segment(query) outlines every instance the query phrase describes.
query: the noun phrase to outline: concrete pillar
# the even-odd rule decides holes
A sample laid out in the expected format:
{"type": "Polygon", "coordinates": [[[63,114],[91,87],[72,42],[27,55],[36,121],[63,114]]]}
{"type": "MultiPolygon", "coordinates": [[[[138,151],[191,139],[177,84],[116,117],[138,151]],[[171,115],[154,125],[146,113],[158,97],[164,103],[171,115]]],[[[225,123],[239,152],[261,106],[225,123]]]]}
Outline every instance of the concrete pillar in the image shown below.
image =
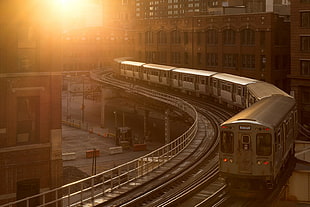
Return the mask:
{"type": "Polygon", "coordinates": [[[101,121],[100,125],[103,129],[105,125],[104,121],[105,119],[105,100],[104,93],[104,89],[102,89],[101,92],[101,121]]]}
{"type": "Polygon", "coordinates": [[[148,138],[149,135],[148,130],[149,132],[148,121],[149,115],[149,111],[145,109],[144,112],[144,140],[142,140],[142,144],[143,143],[148,140],[149,136],[148,138]]]}
{"type": "Polygon", "coordinates": [[[165,112],[165,118],[164,116],[165,124],[165,144],[169,143],[170,141],[170,129],[169,114],[169,109],[166,109],[165,112]]]}

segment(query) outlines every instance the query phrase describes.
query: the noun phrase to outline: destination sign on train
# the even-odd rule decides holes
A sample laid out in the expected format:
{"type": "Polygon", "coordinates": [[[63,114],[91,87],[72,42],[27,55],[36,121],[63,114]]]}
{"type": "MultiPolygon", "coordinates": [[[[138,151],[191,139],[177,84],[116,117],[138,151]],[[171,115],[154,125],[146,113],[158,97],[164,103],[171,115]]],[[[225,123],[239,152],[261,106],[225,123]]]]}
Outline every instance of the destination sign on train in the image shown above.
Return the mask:
{"type": "Polygon", "coordinates": [[[251,130],[251,126],[249,125],[240,125],[239,128],[241,130],[251,130]]]}

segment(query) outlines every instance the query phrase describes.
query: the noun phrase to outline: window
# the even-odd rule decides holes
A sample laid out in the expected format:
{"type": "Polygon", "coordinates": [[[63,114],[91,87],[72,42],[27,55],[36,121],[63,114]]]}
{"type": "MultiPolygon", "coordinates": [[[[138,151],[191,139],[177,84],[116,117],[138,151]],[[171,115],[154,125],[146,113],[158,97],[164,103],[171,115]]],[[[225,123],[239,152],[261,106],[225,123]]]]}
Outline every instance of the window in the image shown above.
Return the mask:
{"type": "Polygon", "coordinates": [[[272,147],[271,138],[271,134],[267,133],[258,133],[256,137],[256,154],[259,156],[267,156],[271,155],[272,150],[271,145],[272,147]]]}
{"type": "Polygon", "coordinates": [[[39,136],[39,108],[40,110],[39,97],[34,96],[36,97],[21,97],[17,98],[17,121],[16,125],[17,129],[16,136],[16,143],[19,144],[27,144],[34,143],[38,142],[39,136]]]}
{"type": "Polygon", "coordinates": [[[255,55],[241,55],[242,64],[242,68],[247,69],[255,69],[255,55]]]}
{"type": "Polygon", "coordinates": [[[171,43],[174,44],[179,44],[181,42],[180,33],[179,31],[175,30],[171,32],[171,43]]]}
{"type": "Polygon", "coordinates": [[[300,74],[306,76],[310,76],[310,60],[302,60],[301,59],[300,64],[301,69],[300,74]]]}
{"type": "Polygon", "coordinates": [[[225,67],[229,67],[236,68],[237,64],[237,59],[238,55],[236,54],[224,54],[223,57],[223,66],[225,67]]]}
{"type": "Polygon", "coordinates": [[[212,29],[213,30],[208,30],[207,33],[207,43],[210,44],[217,44],[218,40],[217,34],[216,30],[212,29]]]}
{"type": "Polygon", "coordinates": [[[226,29],[225,31],[224,29],[223,36],[223,43],[227,45],[235,44],[235,31],[234,31],[231,29],[226,29]]]}
{"type": "Polygon", "coordinates": [[[301,36],[300,39],[300,43],[301,51],[306,52],[310,52],[310,36],[301,36]]]}
{"type": "Polygon", "coordinates": [[[162,31],[159,31],[158,34],[158,43],[160,44],[164,44],[168,41],[167,40],[166,32],[162,31]]]}
{"type": "Polygon", "coordinates": [[[147,31],[145,34],[145,43],[148,44],[149,43],[153,43],[153,33],[151,31],[147,31]]]}
{"type": "Polygon", "coordinates": [[[218,55],[215,53],[208,53],[207,56],[207,66],[217,66],[218,64],[218,55]]]}
{"type": "Polygon", "coordinates": [[[234,136],[232,132],[226,131],[222,131],[221,134],[221,151],[224,153],[233,153],[234,151],[234,136]]]}
{"type": "Polygon", "coordinates": [[[310,11],[306,11],[308,12],[302,12],[300,13],[301,25],[299,26],[303,27],[308,28],[310,27],[310,11]]]}
{"type": "Polygon", "coordinates": [[[255,34],[254,30],[250,29],[245,29],[241,31],[241,44],[244,45],[254,45],[255,43],[255,34]]]}

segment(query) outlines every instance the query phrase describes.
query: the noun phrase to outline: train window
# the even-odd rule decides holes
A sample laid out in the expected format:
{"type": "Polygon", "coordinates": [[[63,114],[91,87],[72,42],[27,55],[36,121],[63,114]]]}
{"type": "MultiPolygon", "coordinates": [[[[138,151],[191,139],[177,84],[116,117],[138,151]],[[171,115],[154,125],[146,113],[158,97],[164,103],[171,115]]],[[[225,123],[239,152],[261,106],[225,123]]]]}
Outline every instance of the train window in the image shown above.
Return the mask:
{"type": "Polygon", "coordinates": [[[246,151],[250,149],[250,136],[248,135],[243,135],[242,138],[242,149],[246,151]]]}
{"type": "Polygon", "coordinates": [[[271,147],[271,134],[267,133],[258,133],[256,137],[256,154],[259,156],[267,156],[271,155],[272,148],[271,147]]]}
{"type": "Polygon", "coordinates": [[[234,151],[234,136],[232,132],[224,131],[221,134],[221,151],[224,153],[233,153],[234,151]]]}

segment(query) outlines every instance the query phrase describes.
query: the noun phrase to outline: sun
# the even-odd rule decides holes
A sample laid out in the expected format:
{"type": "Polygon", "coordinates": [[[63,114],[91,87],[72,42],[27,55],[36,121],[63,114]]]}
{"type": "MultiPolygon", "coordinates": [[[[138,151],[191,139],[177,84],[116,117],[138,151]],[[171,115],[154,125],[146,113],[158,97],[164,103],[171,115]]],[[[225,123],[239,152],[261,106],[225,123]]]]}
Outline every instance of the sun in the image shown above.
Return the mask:
{"type": "Polygon", "coordinates": [[[60,4],[61,9],[63,12],[65,16],[76,15],[80,12],[83,7],[83,5],[85,2],[85,0],[58,0],[60,4]]]}

